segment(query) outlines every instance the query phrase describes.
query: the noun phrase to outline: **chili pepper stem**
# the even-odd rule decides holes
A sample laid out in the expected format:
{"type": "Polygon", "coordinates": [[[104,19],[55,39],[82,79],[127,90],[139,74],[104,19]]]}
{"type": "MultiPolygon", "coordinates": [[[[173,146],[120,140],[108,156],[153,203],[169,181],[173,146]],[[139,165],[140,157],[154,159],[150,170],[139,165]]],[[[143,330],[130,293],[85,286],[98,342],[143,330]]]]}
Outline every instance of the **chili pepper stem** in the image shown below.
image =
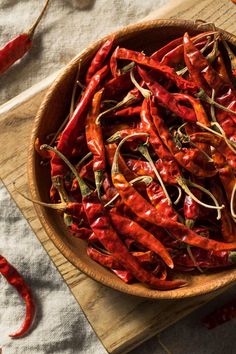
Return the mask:
{"type": "Polygon", "coordinates": [[[236,251],[231,251],[229,254],[228,261],[229,259],[229,262],[233,264],[236,263],[236,251]]]}
{"type": "Polygon", "coordinates": [[[56,204],[51,203],[41,202],[41,201],[30,198],[24,194],[19,190],[17,188],[15,185],[15,182],[13,182],[13,185],[18,194],[22,196],[25,199],[33,203],[43,206],[53,209],[58,210],[66,210],[67,206],[67,203],[65,202],[60,203],[56,204]]]}
{"type": "Polygon", "coordinates": [[[172,202],[170,197],[167,191],[163,181],[158,171],[157,170],[155,165],[152,159],[146,146],[144,145],[140,145],[138,148],[138,150],[147,160],[151,166],[160,184],[167,199],[169,205],[172,205],[172,202]]]}
{"type": "Polygon", "coordinates": [[[198,269],[200,273],[203,273],[203,271],[198,265],[192,253],[190,245],[187,245],[187,251],[189,255],[189,256],[193,262],[193,263],[197,269],[198,269]]]}
{"type": "Polygon", "coordinates": [[[119,102],[114,106],[104,111],[99,114],[96,120],[96,124],[100,124],[100,121],[102,117],[108,113],[112,112],[119,109],[120,108],[125,107],[130,105],[128,104],[132,104],[133,101],[136,100],[136,97],[130,93],[128,93],[124,98],[123,100],[119,102]]]}
{"type": "Polygon", "coordinates": [[[220,206],[219,205],[216,199],[213,195],[213,194],[201,186],[195,183],[185,180],[181,177],[177,177],[177,182],[188,195],[199,204],[207,208],[212,209],[216,209],[217,211],[217,219],[218,221],[221,217],[220,209],[224,208],[224,205],[220,206]],[[199,200],[189,189],[187,185],[187,184],[202,191],[211,197],[215,204],[215,206],[213,205],[209,205],[199,200]]]}
{"type": "Polygon", "coordinates": [[[219,137],[223,139],[230,149],[235,153],[236,153],[236,150],[233,148],[236,147],[236,144],[227,138],[223,130],[218,123],[214,122],[212,122],[212,125],[216,125],[219,130],[219,126],[220,128],[221,133],[219,133],[216,131],[208,127],[207,127],[203,124],[199,122],[196,122],[197,125],[206,130],[219,137]]]}
{"type": "Polygon", "coordinates": [[[213,105],[218,108],[229,113],[236,115],[236,111],[234,111],[222,105],[215,101],[210,97],[207,95],[203,89],[200,89],[199,93],[196,94],[196,96],[200,99],[201,99],[207,103],[210,103],[208,104],[213,105]]]}
{"type": "Polygon", "coordinates": [[[36,29],[36,28],[41,20],[48,6],[49,2],[49,0],[46,0],[46,1],[42,10],[40,14],[33,25],[30,28],[27,32],[28,36],[31,38],[32,38],[36,29]]]}
{"type": "MultiPolygon", "coordinates": [[[[64,203],[69,201],[69,199],[64,187],[62,178],[60,177],[53,177],[52,179],[52,183],[53,185],[57,190],[59,194],[62,203],[63,201],[64,203]]],[[[69,226],[73,223],[73,219],[72,218],[69,214],[65,213],[64,212],[63,217],[64,223],[68,226],[69,226]]],[[[41,150],[41,147],[40,148],[41,150]]]]}
{"type": "Polygon", "coordinates": [[[185,219],[185,225],[190,229],[192,229],[195,223],[195,220],[191,219],[185,219]]]}
{"type": "Polygon", "coordinates": [[[147,89],[142,88],[137,81],[134,76],[133,68],[130,72],[130,76],[131,80],[134,85],[140,92],[143,96],[144,98],[148,99],[151,95],[151,91],[147,89]]]}
{"type": "Polygon", "coordinates": [[[79,169],[86,160],[93,156],[92,152],[88,152],[76,165],[76,169],[77,167],[79,169]]]}
{"type": "Polygon", "coordinates": [[[52,151],[62,159],[65,163],[71,170],[75,176],[77,180],[80,187],[81,193],[83,197],[90,195],[92,192],[92,191],[78,174],[75,168],[65,156],[59,151],[57,149],[45,144],[44,144],[42,145],[41,145],[40,149],[44,150],[48,150],[52,151]]]}
{"type": "Polygon", "coordinates": [[[149,137],[149,134],[145,133],[135,133],[130,135],[129,135],[125,137],[122,141],[120,141],[119,145],[118,145],[115,153],[114,156],[112,167],[111,173],[117,173],[119,172],[119,168],[118,161],[119,153],[123,144],[128,140],[132,138],[141,137],[149,137]]]}
{"type": "Polygon", "coordinates": [[[101,201],[101,189],[103,181],[103,170],[97,170],[99,171],[94,171],[94,175],[96,188],[98,196],[98,197],[101,201]]]}
{"type": "Polygon", "coordinates": [[[176,187],[178,191],[178,195],[177,199],[172,203],[176,205],[179,203],[179,202],[182,196],[182,189],[178,186],[174,186],[176,187]]]}
{"type": "MultiPolygon", "coordinates": [[[[134,184],[138,182],[142,182],[146,184],[147,185],[148,185],[153,181],[152,177],[148,176],[140,176],[136,178],[128,182],[133,185],[134,184]]],[[[108,207],[109,206],[120,196],[118,192],[111,200],[104,205],[104,207],[108,207]]]]}
{"type": "Polygon", "coordinates": [[[236,184],[235,184],[232,191],[230,202],[230,209],[232,217],[236,223],[236,213],[234,209],[234,202],[236,190],[236,184]]]}

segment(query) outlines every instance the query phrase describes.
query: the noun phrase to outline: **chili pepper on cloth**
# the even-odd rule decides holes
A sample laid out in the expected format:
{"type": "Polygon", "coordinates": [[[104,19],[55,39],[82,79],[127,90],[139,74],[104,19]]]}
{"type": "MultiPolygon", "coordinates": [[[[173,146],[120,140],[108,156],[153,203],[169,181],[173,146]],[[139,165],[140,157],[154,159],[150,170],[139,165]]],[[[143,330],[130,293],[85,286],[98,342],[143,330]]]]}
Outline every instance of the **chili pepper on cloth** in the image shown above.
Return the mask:
{"type": "Polygon", "coordinates": [[[39,16],[35,22],[32,26],[28,31],[17,36],[8,42],[4,47],[0,48],[0,74],[2,74],[11,66],[18,60],[22,58],[29,50],[32,46],[32,40],[35,30],[44,14],[48,5],[49,1],[50,0],[46,0],[45,4],[39,16]]]}
{"type": "Polygon", "coordinates": [[[22,325],[19,330],[12,334],[10,334],[10,337],[15,338],[21,337],[27,333],[31,326],[35,315],[35,305],[32,294],[30,289],[23,278],[18,272],[5,258],[0,255],[0,273],[6,278],[7,282],[13,286],[17,291],[24,301],[26,306],[26,312],[25,319],[22,325]]]}

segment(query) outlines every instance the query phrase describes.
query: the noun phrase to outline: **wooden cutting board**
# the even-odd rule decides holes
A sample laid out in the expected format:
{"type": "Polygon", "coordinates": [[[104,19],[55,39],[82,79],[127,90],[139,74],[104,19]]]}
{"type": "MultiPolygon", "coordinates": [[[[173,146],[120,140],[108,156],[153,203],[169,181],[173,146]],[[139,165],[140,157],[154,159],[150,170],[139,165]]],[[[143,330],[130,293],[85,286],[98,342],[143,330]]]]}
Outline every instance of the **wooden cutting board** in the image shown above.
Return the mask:
{"type": "MultiPolygon", "coordinates": [[[[22,191],[27,192],[27,181],[26,164],[28,143],[31,131],[33,119],[47,88],[57,75],[53,75],[0,107],[0,139],[2,146],[0,159],[1,171],[0,177],[19,207],[41,243],[52,260],[81,307],[100,340],[109,353],[126,353],[139,344],[158,333],[224,291],[225,289],[209,295],[178,301],[151,301],[126,295],[113,290],[99,284],[83,274],[65,259],[63,255],[57,250],[43,229],[36,215],[31,203],[19,197],[13,188],[13,181],[17,181],[17,185],[22,191]]],[[[236,6],[230,0],[204,0],[200,1],[190,0],[175,0],[163,8],[149,15],[146,19],[163,18],[201,19],[214,22],[218,26],[236,34],[236,6]]]]}

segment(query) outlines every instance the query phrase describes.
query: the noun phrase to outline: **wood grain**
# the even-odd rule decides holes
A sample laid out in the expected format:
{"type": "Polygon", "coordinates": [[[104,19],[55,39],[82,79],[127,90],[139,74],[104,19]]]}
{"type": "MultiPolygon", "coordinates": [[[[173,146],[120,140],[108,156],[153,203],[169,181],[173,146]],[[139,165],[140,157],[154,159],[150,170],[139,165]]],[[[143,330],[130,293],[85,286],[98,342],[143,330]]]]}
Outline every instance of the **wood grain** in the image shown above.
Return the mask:
{"type": "MultiPolygon", "coordinates": [[[[152,336],[159,332],[213,298],[225,289],[207,296],[177,301],[163,301],[145,300],[120,293],[103,286],[90,279],[79,271],[64,258],[49,239],[37,218],[34,209],[31,204],[17,195],[13,188],[12,182],[17,180],[17,185],[22,191],[27,192],[26,163],[28,145],[33,119],[45,93],[45,88],[51,81],[47,80],[46,84],[34,88],[34,93],[26,92],[0,108],[0,140],[4,149],[1,149],[0,162],[1,166],[0,177],[15,200],[43,246],[46,250],[75,297],[101,341],[109,353],[125,353],[152,336]],[[102,312],[102,320],[99,316],[102,312]]],[[[155,12],[155,17],[169,17],[178,14],[178,18],[195,18],[210,19],[229,31],[236,32],[235,22],[236,6],[229,1],[206,0],[198,2],[190,0],[181,2],[183,11],[179,11],[179,1],[175,1],[173,6],[161,12],[160,16],[155,12]]]]}

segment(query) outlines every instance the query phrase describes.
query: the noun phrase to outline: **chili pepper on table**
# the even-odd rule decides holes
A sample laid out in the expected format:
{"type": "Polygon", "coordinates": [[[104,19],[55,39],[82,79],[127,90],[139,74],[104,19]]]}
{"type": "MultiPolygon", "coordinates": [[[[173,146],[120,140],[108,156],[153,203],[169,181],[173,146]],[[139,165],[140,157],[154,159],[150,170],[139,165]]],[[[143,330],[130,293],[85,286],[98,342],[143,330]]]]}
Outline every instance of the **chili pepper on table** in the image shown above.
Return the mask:
{"type": "Polygon", "coordinates": [[[209,329],[212,329],[222,324],[235,318],[236,316],[236,299],[234,299],[230,301],[203,318],[202,321],[203,325],[209,329]]]}
{"type": "Polygon", "coordinates": [[[97,71],[99,71],[102,67],[109,54],[110,51],[113,45],[114,39],[114,37],[110,37],[103,43],[97,52],[92,60],[90,65],[86,73],[85,81],[87,85],[88,85],[90,81],[97,71]]]}
{"type": "Polygon", "coordinates": [[[2,74],[18,60],[22,58],[29,50],[32,46],[32,39],[37,26],[39,23],[45,12],[49,2],[49,0],[46,0],[45,4],[39,16],[35,22],[28,31],[17,36],[8,42],[5,46],[0,49],[0,74],[2,74]]]}
{"type": "Polygon", "coordinates": [[[23,336],[27,333],[31,326],[35,315],[35,305],[31,291],[29,287],[23,278],[18,272],[4,257],[0,255],[0,273],[6,278],[7,282],[13,286],[18,292],[24,301],[26,306],[26,312],[25,319],[22,325],[19,330],[12,334],[11,333],[9,337],[16,338],[23,336]]]}
{"type": "Polygon", "coordinates": [[[77,178],[81,191],[82,197],[82,201],[91,229],[97,236],[102,245],[112,254],[115,260],[116,260],[138,280],[149,285],[154,288],[163,290],[172,289],[178,287],[183,286],[187,283],[180,279],[171,281],[165,280],[160,280],[142,268],[136,258],[131,255],[125,245],[121,240],[116,232],[111,225],[110,220],[96,193],[91,191],[91,190],[79,176],[76,170],[70,162],[58,151],[47,145],[42,145],[41,149],[51,150],[57,154],[68,166],[77,178]]]}

